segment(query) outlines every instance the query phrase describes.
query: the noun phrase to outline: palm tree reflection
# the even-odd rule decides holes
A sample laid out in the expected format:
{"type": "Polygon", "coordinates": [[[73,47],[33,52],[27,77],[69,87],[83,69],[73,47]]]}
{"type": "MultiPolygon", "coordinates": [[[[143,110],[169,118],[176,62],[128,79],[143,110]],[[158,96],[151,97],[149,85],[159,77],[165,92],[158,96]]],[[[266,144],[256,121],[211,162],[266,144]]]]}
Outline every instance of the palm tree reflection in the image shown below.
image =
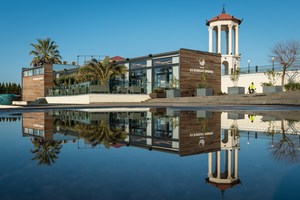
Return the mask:
{"type": "Polygon", "coordinates": [[[109,125],[106,121],[102,120],[98,123],[94,124],[77,124],[76,123],[75,128],[79,134],[79,137],[84,139],[87,143],[89,143],[94,147],[98,145],[98,144],[102,144],[107,148],[108,148],[113,145],[118,141],[123,140],[127,137],[127,132],[119,128],[111,129],[109,125]]]}
{"type": "Polygon", "coordinates": [[[36,138],[32,138],[31,141],[34,146],[34,149],[30,151],[35,155],[32,159],[32,160],[36,160],[38,161],[38,165],[47,165],[49,166],[53,164],[58,158],[58,156],[57,156],[60,152],[61,147],[62,149],[62,142],[60,141],[52,141],[54,140],[49,141],[42,139],[36,138]]]}

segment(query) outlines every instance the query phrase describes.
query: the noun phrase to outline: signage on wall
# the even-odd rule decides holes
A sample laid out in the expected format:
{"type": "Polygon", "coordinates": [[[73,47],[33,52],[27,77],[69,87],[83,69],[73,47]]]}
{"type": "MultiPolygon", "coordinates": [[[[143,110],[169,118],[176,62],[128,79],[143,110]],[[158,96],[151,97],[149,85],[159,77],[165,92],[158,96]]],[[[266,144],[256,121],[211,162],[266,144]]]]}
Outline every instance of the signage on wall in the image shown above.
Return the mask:
{"type": "Polygon", "coordinates": [[[195,68],[190,68],[190,72],[202,73],[206,73],[211,74],[213,73],[213,70],[211,70],[205,69],[205,65],[206,63],[204,58],[200,57],[198,61],[199,62],[199,66],[193,67],[195,68]]]}
{"type": "Polygon", "coordinates": [[[44,80],[44,78],[43,77],[39,77],[37,78],[33,78],[33,81],[44,80]]]}

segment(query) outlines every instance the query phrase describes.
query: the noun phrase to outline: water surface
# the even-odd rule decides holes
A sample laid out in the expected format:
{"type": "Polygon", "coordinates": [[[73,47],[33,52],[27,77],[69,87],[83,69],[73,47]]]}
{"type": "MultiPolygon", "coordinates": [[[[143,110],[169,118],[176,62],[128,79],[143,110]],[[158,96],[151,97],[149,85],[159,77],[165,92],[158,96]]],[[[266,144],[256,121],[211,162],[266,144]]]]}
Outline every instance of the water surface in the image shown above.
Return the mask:
{"type": "Polygon", "coordinates": [[[300,124],[296,110],[289,112],[279,112],[227,111],[185,110],[165,108],[120,109],[117,113],[106,109],[66,110],[51,110],[43,112],[5,113],[0,114],[0,149],[1,153],[0,178],[0,199],[223,199],[297,199],[297,189],[300,178],[299,145],[300,124]]]}

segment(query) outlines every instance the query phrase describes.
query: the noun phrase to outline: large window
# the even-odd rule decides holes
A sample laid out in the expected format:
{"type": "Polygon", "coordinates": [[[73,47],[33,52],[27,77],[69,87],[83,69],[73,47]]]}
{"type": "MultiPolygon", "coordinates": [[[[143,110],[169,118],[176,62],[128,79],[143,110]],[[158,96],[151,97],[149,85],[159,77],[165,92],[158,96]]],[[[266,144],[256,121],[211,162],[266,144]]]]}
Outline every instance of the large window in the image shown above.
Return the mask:
{"type": "Polygon", "coordinates": [[[27,69],[29,70],[23,71],[23,75],[24,77],[29,76],[41,75],[44,74],[44,68],[42,67],[38,67],[40,68],[27,69]]]}
{"type": "Polygon", "coordinates": [[[145,68],[147,65],[147,61],[145,60],[141,60],[139,61],[131,62],[130,65],[130,70],[142,68],[145,68]]]}
{"type": "Polygon", "coordinates": [[[154,88],[158,87],[169,88],[170,84],[170,80],[171,81],[173,77],[172,66],[166,66],[164,67],[160,67],[154,68],[153,73],[153,86],[154,88]]]}
{"type": "Polygon", "coordinates": [[[168,58],[163,58],[153,59],[153,66],[158,66],[171,65],[172,63],[172,57],[166,57],[168,58]]]}
{"type": "Polygon", "coordinates": [[[130,80],[131,86],[145,86],[147,82],[146,69],[142,69],[138,70],[135,70],[130,72],[130,80]]]}

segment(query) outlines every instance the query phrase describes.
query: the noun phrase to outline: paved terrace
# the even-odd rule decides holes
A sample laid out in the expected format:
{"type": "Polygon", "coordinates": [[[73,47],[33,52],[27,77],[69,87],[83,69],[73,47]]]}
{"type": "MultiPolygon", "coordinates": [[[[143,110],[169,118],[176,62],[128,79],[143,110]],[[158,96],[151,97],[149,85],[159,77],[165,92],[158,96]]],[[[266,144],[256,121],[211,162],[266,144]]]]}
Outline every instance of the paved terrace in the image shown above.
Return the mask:
{"type": "Polygon", "coordinates": [[[300,91],[286,91],[288,92],[272,93],[267,94],[263,93],[254,94],[234,95],[220,95],[216,96],[194,97],[182,97],[172,98],[152,99],[147,101],[147,103],[152,104],[160,103],[173,105],[178,104],[178,105],[183,104],[194,104],[202,106],[205,105],[293,105],[300,106],[300,91]]]}
{"type": "Polygon", "coordinates": [[[186,97],[168,98],[164,98],[152,99],[141,102],[102,102],[83,105],[73,104],[47,104],[43,103],[37,104],[33,104],[22,106],[12,106],[0,105],[0,111],[22,110],[45,109],[51,109],[58,108],[56,109],[71,108],[115,108],[128,107],[132,108],[137,107],[210,107],[237,108],[237,106],[245,107],[248,105],[266,106],[293,106],[294,110],[296,106],[296,110],[300,109],[300,91],[290,91],[286,92],[276,93],[263,94],[265,93],[257,94],[233,95],[207,96],[208,97],[186,97]]]}

